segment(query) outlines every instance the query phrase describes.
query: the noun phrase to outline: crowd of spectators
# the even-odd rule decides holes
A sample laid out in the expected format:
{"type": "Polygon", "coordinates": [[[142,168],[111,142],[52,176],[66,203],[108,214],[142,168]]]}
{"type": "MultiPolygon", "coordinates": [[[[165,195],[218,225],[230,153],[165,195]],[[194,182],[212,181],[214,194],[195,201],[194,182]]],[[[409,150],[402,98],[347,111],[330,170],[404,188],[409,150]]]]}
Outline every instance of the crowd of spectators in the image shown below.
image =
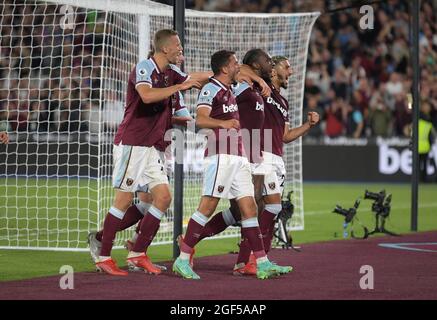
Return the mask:
{"type": "MultiPolygon", "coordinates": [[[[194,0],[189,2],[191,7],[198,10],[283,13],[311,11],[319,10],[322,14],[317,20],[311,36],[308,59],[305,88],[304,111],[315,110],[322,116],[321,126],[310,132],[308,136],[317,137],[328,136],[332,138],[343,136],[355,138],[366,137],[409,137],[411,133],[412,112],[411,107],[411,96],[413,73],[410,57],[411,44],[409,35],[410,7],[411,2],[403,0],[389,0],[374,4],[374,22],[373,29],[361,29],[360,24],[361,15],[358,7],[346,10],[332,11],[353,5],[354,1],[248,0],[194,0]]],[[[422,104],[430,104],[433,123],[437,127],[437,0],[422,0],[421,4],[420,19],[420,67],[421,71],[420,94],[422,104]]]]}
{"type": "Polygon", "coordinates": [[[5,0],[0,6],[1,41],[0,46],[0,131],[23,132],[84,132],[88,130],[88,114],[92,104],[98,105],[100,81],[101,63],[103,29],[99,29],[92,17],[77,12],[74,29],[59,23],[63,17],[55,5],[23,5],[23,1],[5,0]]]}
{"type": "MultiPolygon", "coordinates": [[[[199,10],[286,13],[318,10],[322,12],[315,25],[311,37],[308,58],[305,88],[304,111],[315,110],[321,115],[322,123],[308,135],[317,138],[326,136],[333,137],[345,136],[354,138],[379,136],[384,137],[410,137],[412,116],[410,95],[413,77],[410,56],[411,44],[409,34],[409,2],[404,0],[388,0],[373,5],[375,18],[373,29],[361,29],[359,8],[338,11],[332,14],[326,11],[351,5],[352,1],[252,0],[187,0],[188,7],[199,10]]],[[[13,5],[18,0],[4,0],[0,7],[1,42],[0,47],[0,131],[76,132],[89,130],[89,112],[99,104],[99,94],[101,74],[103,25],[99,23],[99,17],[77,13],[74,29],[66,29],[53,21],[60,21],[60,12],[50,5],[33,6],[13,5]]],[[[422,103],[431,105],[431,118],[437,128],[437,18],[437,0],[422,0],[421,5],[420,28],[420,63],[421,71],[420,94],[422,103]]]]}

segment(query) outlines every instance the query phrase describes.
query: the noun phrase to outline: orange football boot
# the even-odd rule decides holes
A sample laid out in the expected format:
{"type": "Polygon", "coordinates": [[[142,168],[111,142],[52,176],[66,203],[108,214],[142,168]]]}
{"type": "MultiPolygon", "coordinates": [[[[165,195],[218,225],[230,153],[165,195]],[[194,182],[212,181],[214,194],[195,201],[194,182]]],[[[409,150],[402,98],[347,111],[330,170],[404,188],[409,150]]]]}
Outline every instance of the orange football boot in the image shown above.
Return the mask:
{"type": "Polygon", "coordinates": [[[107,273],[108,274],[118,276],[127,276],[129,272],[119,269],[115,261],[111,258],[106,260],[99,262],[96,263],[96,267],[98,271],[107,273]]]}

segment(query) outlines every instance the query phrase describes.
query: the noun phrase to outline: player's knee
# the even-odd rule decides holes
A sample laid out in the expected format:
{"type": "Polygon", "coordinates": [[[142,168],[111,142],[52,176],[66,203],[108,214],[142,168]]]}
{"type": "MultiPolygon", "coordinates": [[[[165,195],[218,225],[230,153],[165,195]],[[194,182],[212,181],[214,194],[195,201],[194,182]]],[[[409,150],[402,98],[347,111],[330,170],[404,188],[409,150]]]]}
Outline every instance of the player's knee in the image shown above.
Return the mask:
{"type": "Polygon", "coordinates": [[[167,209],[170,205],[172,200],[170,193],[161,193],[163,194],[159,194],[154,201],[155,205],[155,206],[167,209]]]}
{"type": "Polygon", "coordinates": [[[113,206],[111,206],[117,209],[121,212],[123,212],[123,213],[127,211],[131,204],[132,203],[126,203],[114,202],[113,206]]]}
{"type": "Polygon", "coordinates": [[[258,207],[255,201],[250,202],[248,205],[248,209],[246,210],[253,212],[251,211],[255,212],[255,216],[256,215],[258,211],[258,207]]]}
{"type": "Polygon", "coordinates": [[[247,219],[248,218],[256,217],[258,213],[258,209],[256,204],[254,200],[253,202],[246,203],[240,208],[241,210],[241,216],[247,219]]]}
{"type": "Polygon", "coordinates": [[[117,193],[113,203],[113,207],[114,207],[123,212],[124,212],[130,207],[133,197],[133,196],[127,193],[123,193],[119,192],[121,193],[117,193]]]}
{"type": "Polygon", "coordinates": [[[201,199],[199,206],[196,210],[200,212],[204,215],[208,217],[210,217],[215,211],[217,207],[218,201],[218,199],[216,198],[209,197],[203,196],[201,199]]]}

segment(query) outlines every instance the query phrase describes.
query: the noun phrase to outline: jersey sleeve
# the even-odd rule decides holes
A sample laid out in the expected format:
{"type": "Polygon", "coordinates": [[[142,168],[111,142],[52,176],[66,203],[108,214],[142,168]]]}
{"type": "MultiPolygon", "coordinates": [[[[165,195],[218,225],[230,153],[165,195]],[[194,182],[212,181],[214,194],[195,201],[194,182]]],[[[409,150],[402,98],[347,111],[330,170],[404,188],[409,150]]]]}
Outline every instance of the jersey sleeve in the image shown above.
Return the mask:
{"type": "Polygon", "coordinates": [[[174,116],[179,117],[191,117],[191,115],[187,108],[185,107],[174,111],[174,116]]]}
{"type": "Polygon", "coordinates": [[[215,95],[215,94],[212,89],[208,87],[210,86],[207,86],[203,87],[199,94],[197,102],[197,108],[200,106],[207,106],[212,107],[213,102],[215,95]]]}
{"type": "Polygon", "coordinates": [[[184,108],[186,108],[186,106],[182,93],[178,91],[176,94],[176,100],[174,108],[175,112],[184,108]]]}
{"type": "Polygon", "coordinates": [[[189,79],[189,75],[180,70],[176,65],[170,64],[170,68],[171,68],[174,74],[173,76],[174,82],[174,84],[180,84],[184,82],[188,79],[189,79]]]}
{"type": "Polygon", "coordinates": [[[243,92],[249,88],[250,88],[249,84],[245,82],[239,82],[234,85],[231,86],[231,88],[235,96],[237,97],[243,93],[243,92]]]}
{"type": "Polygon", "coordinates": [[[136,65],[135,71],[136,75],[135,80],[135,86],[137,86],[141,84],[146,84],[150,86],[152,86],[152,82],[151,77],[153,70],[152,66],[148,62],[147,60],[143,60],[136,65]]]}
{"type": "Polygon", "coordinates": [[[174,108],[174,116],[179,117],[191,117],[190,113],[184,101],[184,100],[183,96],[181,92],[177,92],[177,96],[176,102],[174,108]]]}

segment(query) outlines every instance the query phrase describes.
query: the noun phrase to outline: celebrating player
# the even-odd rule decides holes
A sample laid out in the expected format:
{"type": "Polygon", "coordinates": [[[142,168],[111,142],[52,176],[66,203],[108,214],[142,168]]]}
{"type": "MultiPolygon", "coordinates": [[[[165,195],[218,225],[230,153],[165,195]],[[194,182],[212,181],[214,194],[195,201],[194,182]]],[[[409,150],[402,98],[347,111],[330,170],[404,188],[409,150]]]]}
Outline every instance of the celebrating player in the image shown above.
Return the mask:
{"type": "MultiPolygon", "coordinates": [[[[138,204],[129,207],[119,225],[119,231],[123,230],[131,226],[141,219],[149,210],[153,197],[149,192],[149,187],[146,185],[139,186],[137,190],[140,201],[138,204]]],[[[172,124],[181,125],[185,125],[187,121],[191,120],[189,113],[184,104],[182,95],[178,92],[173,94],[171,99],[174,112],[171,122],[167,122],[167,129],[170,129],[172,124]]],[[[90,246],[90,252],[92,257],[95,262],[99,261],[100,252],[102,247],[102,241],[103,231],[89,233],[88,241],[90,246]]],[[[263,79],[260,78],[249,69],[245,68],[243,72],[239,76],[240,79],[244,79],[250,83],[257,81],[264,95],[265,94],[270,94],[270,89],[263,79]]],[[[145,256],[143,267],[147,272],[156,274],[160,273],[158,269],[163,270],[163,267],[151,263],[149,258],[145,256]]],[[[156,141],[155,146],[160,153],[161,159],[164,159],[164,154],[160,150],[165,150],[170,142],[164,140],[164,134],[161,134],[161,141],[156,141]]],[[[154,230],[149,237],[145,246],[146,251],[159,227],[159,220],[149,217],[151,221],[155,224],[154,230]]],[[[139,228],[138,229],[132,240],[127,242],[127,248],[132,250],[137,241],[139,228]]],[[[207,77],[212,76],[212,72],[202,72],[189,75],[196,76],[204,81],[207,77]]],[[[133,269],[138,269],[133,262],[128,259],[128,266],[133,269]]],[[[183,56],[179,54],[177,64],[182,62],[183,56]]],[[[162,217],[162,215],[157,216],[162,217]]]]}
{"type": "MultiPolygon", "coordinates": [[[[288,111],[289,109],[288,101],[280,94],[280,88],[287,89],[289,77],[292,75],[292,68],[288,59],[283,56],[276,56],[272,58],[274,65],[270,86],[272,91],[272,95],[264,99],[265,113],[264,130],[272,130],[272,152],[263,151],[264,164],[273,169],[270,173],[265,176],[264,185],[263,199],[266,205],[265,209],[260,218],[260,228],[263,235],[264,245],[267,253],[270,249],[273,235],[273,231],[276,215],[281,211],[281,197],[286,173],[283,158],[283,147],[284,143],[289,143],[304,135],[306,133],[319,122],[319,116],[317,112],[309,112],[307,116],[307,120],[302,126],[295,128],[290,128],[288,111]],[[276,191],[279,184],[279,193],[276,191]]],[[[243,238],[240,246],[240,250],[237,263],[248,263],[250,255],[250,244],[248,240],[243,238]]]]}
{"type": "MultiPolygon", "coordinates": [[[[250,162],[255,192],[255,197],[259,209],[263,207],[262,199],[262,194],[264,182],[264,175],[268,173],[267,168],[263,165],[262,152],[264,149],[264,136],[263,131],[265,115],[264,114],[264,101],[260,91],[260,87],[255,84],[252,88],[246,81],[232,86],[238,106],[241,128],[246,131],[243,140],[245,150],[249,152],[247,155],[250,162]]],[[[240,220],[240,214],[237,206],[234,200],[231,200],[231,207],[215,215],[207,224],[201,236],[201,239],[217,234],[226,229],[228,225],[235,224],[237,220],[240,220]]],[[[273,64],[270,56],[263,49],[253,49],[248,51],[243,59],[243,63],[251,68],[255,73],[266,81],[270,82],[273,64]]],[[[281,210],[281,206],[278,207],[268,204],[265,209],[268,213],[264,213],[260,210],[262,214],[259,219],[260,229],[264,239],[267,238],[268,229],[265,225],[266,217],[274,215],[281,210]]],[[[256,275],[256,264],[238,260],[233,270],[235,275],[256,275]]],[[[280,201],[279,183],[276,183],[270,194],[276,194],[280,201]]],[[[278,266],[280,272],[286,273],[292,269],[278,266]]],[[[271,141],[267,141],[267,145],[271,146],[271,141]]],[[[242,241],[248,241],[244,237],[242,241]]]]}
{"type": "MultiPolygon", "coordinates": [[[[126,212],[119,226],[119,231],[125,230],[141,220],[148,211],[153,201],[152,195],[149,191],[148,186],[141,186],[137,191],[137,196],[140,201],[136,204],[130,206],[126,212]]],[[[171,123],[167,122],[167,130],[171,129],[172,125],[180,125],[184,126],[189,121],[193,120],[184,102],[183,95],[179,92],[177,92],[171,96],[171,104],[173,115],[171,119],[171,123]]],[[[98,261],[101,251],[103,230],[96,232],[91,232],[88,236],[88,240],[90,248],[91,257],[95,263],[98,261]]],[[[133,249],[133,245],[137,240],[140,228],[140,222],[138,225],[132,239],[126,242],[126,247],[129,251],[133,249]]],[[[169,165],[167,161],[169,156],[166,151],[165,155],[162,151],[159,151],[161,156],[164,160],[164,166],[166,169],[167,175],[169,175],[169,165]]],[[[180,67],[184,59],[182,54],[178,56],[176,65],[180,67]]],[[[164,135],[160,144],[163,144],[164,149],[167,150],[167,147],[170,143],[170,141],[165,141],[164,135]]],[[[154,266],[164,271],[166,267],[155,264],[154,266]]],[[[153,56],[154,52],[153,51],[149,53],[148,60],[153,56]]]]}
{"type": "Polygon", "coordinates": [[[158,151],[162,151],[162,140],[171,118],[170,96],[180,91],[201,86],[202,77],[207,78],[202,74],[194,74],[191,79],[174,65],[182,52],[182,47],[176,31],[164,29],[157,32],[154,39],[155,54],[149,59],[141,61],[132,71],[129,78],[126,106],[123,120],[119,127],[115,138],[113,155],[114,159],[113,185],[116,190],[115,200],[104,221],[100,255],[95,266],[100,270],[113,275],[127,275],[126,271],[119,269],[110,255],[114,239],[117,231],[122,229],[121,223],[127,210],[131,206],[133,195],[135,191],[147,186],[152,194],[153,202],[142,220],[140,228],[140,234],[134,246],[127,259],[128,264],[157,275],[162,271],[152,264],[145,251],[159,228],[160,220],[172,200],[168,184],[168,179],[163,167],[163,158],[158,151]]]}
{"type": "Polygon", "coordinates": [[[254,190],[249,162],[245,156],[240,129],[239,115],[237,103],[230,86],[235,81],[240,68],[239,64],[234,52],[223,50],[213,54],[211,58],[211,65],[214,76],[202,89],[198,99],[196,123],[199,128],[211,129],[208,135],[208,143],[205,151],[204,168],[204,176],[202,196],[198,209],[192,216],[189,222],[185,236],[180,243],[181,254],[173,263],[173,271],[188,279],[201,279],[192,269],[189,262],[194,247],[198,241],[209,218],[214,212],[221,198],[236,199],[242,218],[242,233],[249,241],[257,261],[257,277],[262,279],[271,277],[278,274],[274,265],[268,259],[263,247],[257,217],[257,208],[254,197],[254,190]]]}
{"type": "MultiPolygon", "coordinates": [[[[292,73],[291,67],[287,58],[280,56],[272,58],[274,67],[269,69],[270,57],[260,49],[254,49],[247,52],[243,61],[249,65],[269,83],[273,94],[269,97],[263,97],[264,116],[263,137],[271,136],[271,140],[261,140],[263,160],[263,164],[252,164],[253,169],[252,173],[263,175],[262,186],[262,201],[256,201],[260,205],[266,204],[259,216],[259,226],[261,231],[266,252],[270,251],[275,220],[281,209],[281,198],[285,177],[285,166],[282,159],[283,153],[283,144],[293,141],[304,134],[319,121],[319,114],[310,111],[306,124],[292,130],[289,125],[288,112],[288,102],[280,94],[280,88],[288,89],[288,80],[292,73]],[[270,75],[268,70],[273,71],[270,75]],[[266,133],[270,131],[271,135],[266,133]],[[271,142],[270,146],[266,145],[271,142]]],[[[235,224],[239,219],[238,207],[233,205],[228,209],[215,215],[206,225],[200,239],[220,233],[230,225],[235,224]]],[[[236,88],[237,100],[239,107],[242,127],[251,127],[243,120],[247,114],[255,118],[248,121],[255,121],[258,114],[256,108],[261,109],[260,104],[253,95],[253,91],[243,84],[236,88]],[[248,113],[243,111],[252,105],[252,112],[248,113]],[[247,104],[250,98],[252,103],[247,104]]],[[[256,268],[253,255],[249,260],[251,251],[248,239],[242,237],[239,255],[234,270],[234,275],[254,275],[256,268]]],[[[290,272],[293,268],[278,266],[278,272],[283,273],[290,272]]],[[[254,178],[256,193],[257,182],[254,178]]]]}

